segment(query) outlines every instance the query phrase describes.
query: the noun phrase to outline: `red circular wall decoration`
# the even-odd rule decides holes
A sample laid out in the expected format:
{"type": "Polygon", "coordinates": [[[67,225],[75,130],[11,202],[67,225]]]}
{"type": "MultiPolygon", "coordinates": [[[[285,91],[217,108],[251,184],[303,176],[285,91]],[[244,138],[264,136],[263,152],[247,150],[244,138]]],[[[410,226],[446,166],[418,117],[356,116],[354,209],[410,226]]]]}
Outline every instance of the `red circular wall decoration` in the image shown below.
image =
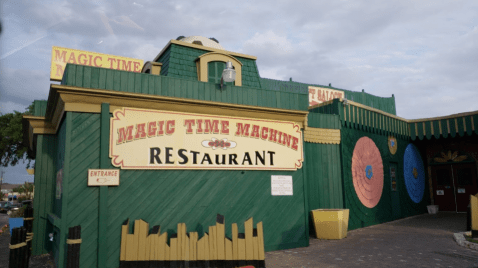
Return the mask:
{"type": "Polygon", "coordinates": [[[384,179],[383,164],[380,152],[373,140],[367,137],[362,137],[357,142],[354,149],[352,159],[352,170],[353,182],[356,194],[363,205],[369,208],[375,207],[378,203],[381,197],[383,189],[384,179]]]}

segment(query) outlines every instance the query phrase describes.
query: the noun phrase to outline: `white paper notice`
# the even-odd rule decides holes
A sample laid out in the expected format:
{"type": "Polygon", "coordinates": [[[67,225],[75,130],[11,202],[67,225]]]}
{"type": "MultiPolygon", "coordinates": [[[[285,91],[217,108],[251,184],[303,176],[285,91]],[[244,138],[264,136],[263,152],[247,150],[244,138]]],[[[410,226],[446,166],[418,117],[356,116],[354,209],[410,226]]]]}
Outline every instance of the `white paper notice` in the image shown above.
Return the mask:
{"type": "Polygon", "coordinates": [[[293,185],[292,176],[271,175],[271,190],[272,196],[292,196],[293,194],[293,185]]]}

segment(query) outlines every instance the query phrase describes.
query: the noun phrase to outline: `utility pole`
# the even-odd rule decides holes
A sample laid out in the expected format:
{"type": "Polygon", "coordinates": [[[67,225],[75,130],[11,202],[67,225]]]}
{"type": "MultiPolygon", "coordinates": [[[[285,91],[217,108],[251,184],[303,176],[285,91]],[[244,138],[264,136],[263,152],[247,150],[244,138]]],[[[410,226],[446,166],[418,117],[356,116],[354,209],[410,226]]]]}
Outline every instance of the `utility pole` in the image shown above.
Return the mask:
{"type": "Polygon", "coordinates": [[[3,184],[3,176],[5,172],[3,169],[2,169],[0,173],[0,195],[1,193],[0,201],[3,201],[4,196],[2,192],[1,191],[3,184]]]}

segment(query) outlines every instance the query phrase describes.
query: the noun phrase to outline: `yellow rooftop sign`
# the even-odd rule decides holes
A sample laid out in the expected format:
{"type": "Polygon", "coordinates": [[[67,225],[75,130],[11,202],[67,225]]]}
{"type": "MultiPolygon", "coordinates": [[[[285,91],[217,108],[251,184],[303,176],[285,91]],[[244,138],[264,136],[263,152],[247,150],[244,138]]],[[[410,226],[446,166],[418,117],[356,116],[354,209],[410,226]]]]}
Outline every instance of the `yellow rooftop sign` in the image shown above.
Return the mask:
{"type": "Polygon", "coordinates": [[[71,49],[53,46],[52,49],[51,65],[50,80],[61,81],[66,64],[68,63],[91,66],[111,69],[135,72],[141,72],[144,61],[142,60],[131,58],[117,56],[99,53],[84,51],[71,49]]]}

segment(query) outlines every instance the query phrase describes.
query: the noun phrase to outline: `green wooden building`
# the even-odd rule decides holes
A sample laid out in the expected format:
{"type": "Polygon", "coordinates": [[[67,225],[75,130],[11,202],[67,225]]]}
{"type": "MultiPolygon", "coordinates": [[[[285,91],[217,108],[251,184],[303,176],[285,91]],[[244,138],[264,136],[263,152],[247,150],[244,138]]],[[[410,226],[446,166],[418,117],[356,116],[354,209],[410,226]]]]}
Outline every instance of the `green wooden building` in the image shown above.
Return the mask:
{"type": "MultiPolygon", "coordinates": [[[[60,85],[51,85],[48,101],[35,101],[35,114],[24,118],[25,137],[36,157],[35,182],[33,255],[44,254],[52,251],[58,267],[65,267],[68,228],[80,225],[82,232],[80,267],[118,267],[120,262],[121,226],[125,220],[143,219],[151,225],[161,225],[162,232],[174,233],[179,222],[186,223],[188,231],[197,231],[200,238],[216,220],[216,214],[225,215],[226,236],[231,236],[231,223],[238,223],[240,232],[244,232],[243,222],[253,216],[254,222],[262,221],[264,225],[264,243],[266,251],[308,246],[311,229],[310,211],[319,208],[350,208],[349,230],[423,213],[431,201],[431,182],[424,175],[429,162],[423,157],[427,149],[418,143],[416,137],[423,137],[419,124],[397,117],[394,96],[387,98],[325,86],[288,81],[279,81],[260,77],[255,57],[227,51],[205,38],[198,37],[170,41],[154,60],[145,64],[142,73],[137,73],[70,64],[66,68],[60,85]],[[236,168],[143,168],[118,167],[111,158],[114,112],[126,108],[192,115],[198,114],[226,118],[243,118],[273,122],[285,121],[293,123],[300,131],[301,162],[293,168],[242,168],[246,159],[236,168]],[[120,169],[119,186],[88,186],[88,169],[120,169]],[[277,175],[292,178],[292,195],[272,195],[271,178],[277,175]],[[235,81],[221,86],[221,75],[227,61],[232,62],[236,73],[235,81]],[[321,103],[310,106],[311,89],[320,95],[321,103]],[[363,147],[362,143],[376,146],[363,147]],[[375,149],[369,153],[366,148],[375,149]]],[[[459,131],[476,135],[478,119],[465,121],[466,131],[459,131]]]]}

